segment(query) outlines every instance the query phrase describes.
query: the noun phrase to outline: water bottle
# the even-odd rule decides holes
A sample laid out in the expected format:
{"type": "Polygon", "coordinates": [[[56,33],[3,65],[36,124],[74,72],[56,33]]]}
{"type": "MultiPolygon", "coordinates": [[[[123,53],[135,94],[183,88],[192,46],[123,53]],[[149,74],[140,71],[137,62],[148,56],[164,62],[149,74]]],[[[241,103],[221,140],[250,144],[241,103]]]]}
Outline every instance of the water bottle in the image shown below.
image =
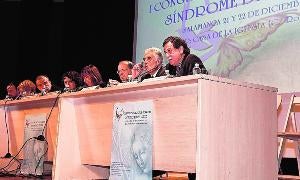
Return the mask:
{"type": "Polygon", "coordinates": [[[133,81],[132,76],[130,73],[128,76],[128,82],[132,82],[133,81]]]}
{"type": "Polygon", "coordinates": [[[193,68],[193,75],[197,74],[201,74],[201,70],[198,63],[195,63],[194,67],[193,68]]]}
{"type": "Polygon", "coordinates": [[[170,77],[169,69],[168,71],[166,68],[165,73],[167,78],[170,77]]]}

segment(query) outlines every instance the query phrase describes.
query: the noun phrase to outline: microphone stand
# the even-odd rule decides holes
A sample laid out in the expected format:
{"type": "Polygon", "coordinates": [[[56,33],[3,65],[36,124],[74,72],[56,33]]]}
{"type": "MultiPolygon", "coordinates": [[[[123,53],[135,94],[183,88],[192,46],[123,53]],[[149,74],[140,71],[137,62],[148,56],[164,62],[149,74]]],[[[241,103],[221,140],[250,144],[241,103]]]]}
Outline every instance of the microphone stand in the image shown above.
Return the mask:
{"type": "MultiPolygon", "coordinates": [[[[9,100],[11,101],[14,100],[14,99],[9,97],[8,95],[4,101],[4,115],[5,113],[4,117],[6,129],[7,137],[7,152],[5,156],[2,158],[11,158],[12,156],[10,152],[10,136],[7,120],[7,109],[6,105],[9,100]]],[[[19,99],[21,96],[21,94],[19,94],[15,99],[19,99]]]]}
{"type": "Polygon", "coordinates": [[[7,135],[7,152],[5,156],[2,158],[11,158],[12,156],[10,152],[10,140],[9,142],[10,137],[8,128],[7,117],[7,112],[6,108],[7,110],[6,104],[8,101],[7,99],[4,104],[4,115],[5,113],[4,117],[6,129],[7,135]]]}

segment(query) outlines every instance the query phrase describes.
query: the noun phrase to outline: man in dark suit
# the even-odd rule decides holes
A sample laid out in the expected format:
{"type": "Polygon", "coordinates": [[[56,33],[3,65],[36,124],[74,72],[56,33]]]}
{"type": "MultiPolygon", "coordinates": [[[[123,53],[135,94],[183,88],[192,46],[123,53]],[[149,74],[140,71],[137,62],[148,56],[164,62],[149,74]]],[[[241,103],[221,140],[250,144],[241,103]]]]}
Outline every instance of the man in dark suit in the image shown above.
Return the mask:
{"type": "MultiPolygon", "coordinates": [[[[192,75],[193,73],[193,68],[196,62],[197,63],[198,63],[200,68],[202,69],[202,72],[208,72],[200,59],[200,58],[193,54],[190,54],[190,50],[187,45],[187,44],[184,40],[179,37],[173,36],[169,36],[164,40],[163,45],[164,51],[167,58],[169,62],[166,66],[166,69],[168,69],[171,75],[180,76],[192,75]]],[[[188,176],[189,180],[195,180],[196,178],[196,173],[188,173],[188,176]]]]}
{"type": "Polygon", "coordinates": [[[144,53],[144,59],[143,57],[144,63],[144,67],[145,73],[141,76],[141,80],[145,80],[144,79],[157,77],[164,76],[166,75],[165,71],[165,67],[163,65],[163,57],[162,52],[159,48],[153,47],[146,49],[144,53]]]}
{"type": "Polygon", "coordinates": [[[190,50],[187,45],[187,44],[184,40],[179,37],[173,36],[169,36],[164,40],[163,45],[164,51],[169,62],[166,66],[166,69],[168,69],[171,75],[180,76],[192,75],[193,73],[193,68],[196,62],[197,63],[198,63],[200,68],[202,69],[202,72],[207,70],[206,69],[199,57],[193,54],[190,54],[190,50]]]}

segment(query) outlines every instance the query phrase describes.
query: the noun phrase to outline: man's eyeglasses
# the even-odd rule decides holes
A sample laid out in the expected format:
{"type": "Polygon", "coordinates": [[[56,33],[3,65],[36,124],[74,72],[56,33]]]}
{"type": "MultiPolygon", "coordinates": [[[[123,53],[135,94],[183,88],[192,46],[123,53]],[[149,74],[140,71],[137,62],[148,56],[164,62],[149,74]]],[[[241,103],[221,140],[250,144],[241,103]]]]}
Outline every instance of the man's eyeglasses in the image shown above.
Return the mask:
{"type": "Polygon", "coordinates": [[[121,70],[117,70],[117,74],[120,74],[121,72],[125,72],[129,69],[119,69],[121,70]]]}
{"type": "Polygon", "coordinates": [[[164,51],[166,53],[164,54],[169,54],[169,55],[174,53],[176,51],[174,50],[178,50],[174,48],[169,48],[164,51]]]}
{"type": "Polygon", "coordinates": [[[144,57],[143,60],[145,62],[150,60],[154,58],[151,56],[147,56],[149,57],[144,57]]]}

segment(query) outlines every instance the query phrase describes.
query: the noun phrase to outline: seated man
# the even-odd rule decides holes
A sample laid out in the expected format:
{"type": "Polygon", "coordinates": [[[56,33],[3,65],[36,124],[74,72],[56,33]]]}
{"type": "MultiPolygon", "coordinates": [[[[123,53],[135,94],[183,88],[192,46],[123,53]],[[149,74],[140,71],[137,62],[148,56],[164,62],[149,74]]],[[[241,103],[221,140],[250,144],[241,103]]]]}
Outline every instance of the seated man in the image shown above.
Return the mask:
{"type": "Polygon", "coordinates": [[[131,61],[125,60],[123,60],[119,62],[118,66],[118,70],[117,72],[122,83],[130,82],[129,81],[129,75],[133,74],[132,73],[133,63],[131,61]]]}
{"type": "Polygon", "coordinates": [[[166,65],[166,69],[168,69],[171,75],[180,76],[192,75],[193,73],[193,68],[197,62],[202,71],[207,72],[207,71],[200,58],[195,55],[190,53],[190,50],[185,41],[179,37],[173,36],[169,36],[164,40],[163,45],[164,51],[167,58],[167,60],[170,62],[166,65]]]}
{"type": "Polygon", "coordinates": [[[38,75],[36,78],[36,85],[37,89],[41,92],[40,95],[44,95],[54,90],[52,84],[52,83],[46,75],[38,75]]]}
{"type": "Polygon", "coordinates": [[[153,47],[146,49],[144,53],[144,59],[143,57],[144,63],[144,68],[146,72],[141,78],[141,80],[142,80],[153,77],[165,76],[166,75],[164,66],[163,65],[163,57],[162,52],[159,48],[153,47]]]}

